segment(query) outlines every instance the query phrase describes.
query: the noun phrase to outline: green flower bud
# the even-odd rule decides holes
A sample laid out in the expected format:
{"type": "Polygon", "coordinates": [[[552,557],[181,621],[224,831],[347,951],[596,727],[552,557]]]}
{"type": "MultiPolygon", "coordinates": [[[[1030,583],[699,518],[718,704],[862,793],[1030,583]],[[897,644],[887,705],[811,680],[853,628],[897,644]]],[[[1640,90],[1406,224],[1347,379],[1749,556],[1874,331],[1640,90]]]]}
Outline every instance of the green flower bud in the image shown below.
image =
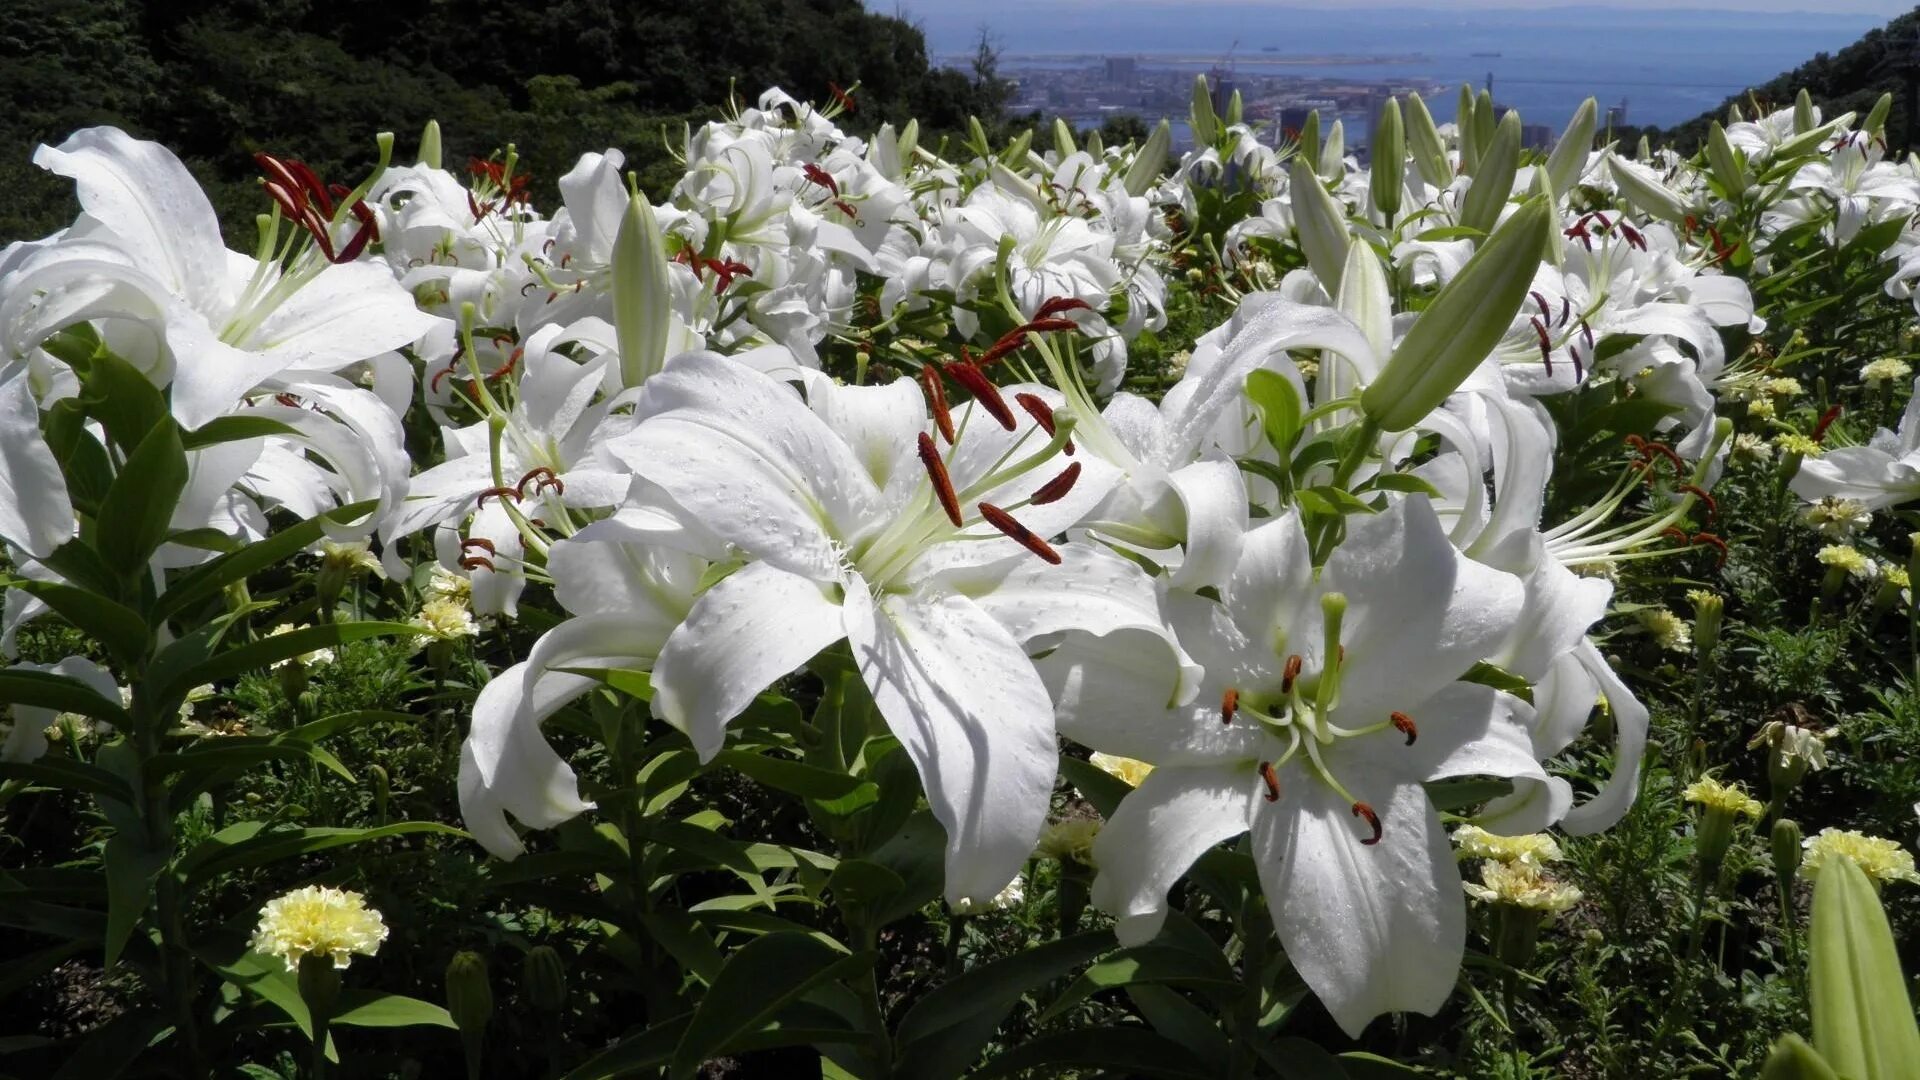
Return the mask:
{"type": "Polygon", "coordinates": [[[448,1011],[462,1032],[483,1030],[494,1012],[494,1001],[486,962],[480,954],[464,949],[452,958],[445,972],[446,999],[448,1011]]]}
{"type": "Polygon", "coordinates": [[[649,202],[636,191],[630,197],[629,205],[617,232],[612,255],[612,299],[622,385],[633,389],[665,365],[672,322],[670,271],[664,238],[649,202]]]}
{"type": "Polygon", "coordinates": [[[1711,656],[1718,641],[1724,621],[1724,598],[1717,594],[1701,590],[1692,595],[1695,607],[1693,634],[1697,658],[1703,661],[1711,656]]]}
{"type": "Polygon", "coordinates": [[[1871,137],[1881,136],[1893,102],[1893,95],[1889,92],[1883,92],[1871,108],[1860,128],[1871,137]]]}
{"type": "Polygon", "coordinates": [[[1436,125],[1422,98],[1417,94],[1408,94],[1406,121],[1408,139],[1416,168],[1425,182],[1436,187],[1444,187],[1452,179],[1452,167],[1436,125]]]}
{"type": "Polygon", "coordinates": [[[1338,290],[1351,239],[1343,207],[1328,193],[1307,158],[1297,155],[1289,165],[1290,188],[1294,210],[1294,223],[1300,246],[1313,273],[1331,293],[1338,290]]]}
{"type": "Polygon", "coordinates": [[[1055,150],[1058,157],[1063,159],[1076,152],[1078,148],[1071,128],[1066,123],[1064,119],[1057,117],[1054,120],[1052,133],[1055,145],[1055,150]]]}
{"type": "Polygon", "coordinates": [[[1396,98],[1389,97],[1382,108],[1371,153],[1371,171],[1370,196],[1374,206],[1389,223],[1398,212],[1402,198],[1406,152],[1406,142],[1400,105],[1396,98]]]}
{"type": "Polygon", "coordinates": [[[1170,124],[1163,118],[1152,132],[1135,157],[1124,178],[1124,187],[1130,196],[1138,197],[1147,194],[1158,180],[1167,158],[1171,143],[1170,124]]]}
{"type": "Polygon", "coordinates": [[[1763,1067],[1759,1080],[1841,1080],[1829,1064],[1809,1045],[1797,1035],[1787,1033],[1778,1040],[1763,1067]]]}
{"type": "Polygon", "coordinates": [[[550,946],[542,945],[530,949],[522,961],[522,987],[526,998],[533,1007],[546,1013],[557,1013],[564,1008],[567,996],[566,975],[564,964],[559,952],[550,946]]]}
{"type": "Polygon", "coordinates": [[[1920,1037],[1892,933],[1875,887],[1856,863],[1842,857],[1831,861],[1818,875],[1813,900],[1809,972],[1814,1044],[1836,1073],[1857,1080],[1892,1080],[1911,1076],[1912,1064],[1920,1061],[1920,1037]]]}
{"type": "Polygon", "coordinates": [[[1522,133],[1520,116],[1517,110],[1509,110],[1499,122],[1485,148],[1470,187],[1462,203],[1459,218],[1460,225],[1483,232],[1492,230],[1511,195],[1519,158],[1522,133]]]}
{"type": "Polygon", "coordinates": [[[1748,184],[1746,172],[1721,125],[1717,121],[1710,127],[1707,150],[1708,159],[1713,175],[1729,198],[1736,198],[1746,191],[1748,184]]]}
{"type": "Polygon", "coordinates": [[[1204,73],[1195,76],[1191,94],[1189,118],[1190,129],[1196,146],[1204,148],[1213,145],[1220,133],[1220,123],[1212,105],[1210,87],[1204,73]]]}
{"type": "Polygon", "coordinates": [[[1797,876],[1802,857],[1803,831],[1793,819],[1782,818],[1775,821],[1770,834],[1770,852],[1775,875],[1782,889],[1790,890],[1797,876]]]}
{"type": "Polygon", "coordinates": [[[1815,127],[1814,109],[1809,92],[1803,86],[1796,96],[1793,115],[1793,126],[1796,134],[1805,134],[1815,127]]]}
{"type": "Polygon", "coordinates": [[[1576,184],[1589,158],[1596,124],[1597,102],[1590,96],[1578,108],[1548,158],[1546,172],[1556,195],[1564,195],[1576,184]]]}
{"type": "Polygon", "coordinates": [[[429,168],[436,169],[442,168],[442,147],[441,130],[437,120],[430,119],[426,124],[421,136],[416,161],[429,168]]]}
{"type": "Polygon", "coordinates": [[[1527,292],[1556,220],[1551,202],[1533,198],[1498,227],[1450,283],[1446,285],[1420,315],[1378,377],[1361,395],[1362,411],[1386,432],[1406,430],[1440,405],[1477,368],[1505,333],[1527,292]]]}

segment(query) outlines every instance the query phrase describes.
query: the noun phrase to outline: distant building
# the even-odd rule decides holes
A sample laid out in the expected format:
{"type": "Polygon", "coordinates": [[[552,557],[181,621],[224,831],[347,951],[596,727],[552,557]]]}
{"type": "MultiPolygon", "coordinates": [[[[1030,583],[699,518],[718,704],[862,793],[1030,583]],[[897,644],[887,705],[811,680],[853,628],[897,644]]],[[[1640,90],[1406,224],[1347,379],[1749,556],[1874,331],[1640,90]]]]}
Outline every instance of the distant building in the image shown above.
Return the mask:
{"type": "Polygon", "coordinates": [[[1551,126],[1543,124],[1523,124],[1521,129],[1522,147],[1529,149],[1544,150],[1551,148],[1554,138],[1554,131],[1551,126]]]}
{"type": "Polygon", "coordinates": [[[1231,73],[1215,67],[1208,77],[1212,88],[1212,105],[1216,115],[1224,118],[1228,112],[1230,103],[1238,87],[1231,73]]]}
{"type": "Polygon", "coordinates": [[[1628,100],[1624,98],[1616,105],[1607,106],[1605,117],[1605,127],[1622,127],[1626,125],[1628,113],[1628,100]]]}
{"type": "Polygon", "coordinates": [[[1135,82],[1137,74],[1136,58],[1130,57],[1105,57],[1105,83],[1114,86],[1132,86],[1135,82]]]}

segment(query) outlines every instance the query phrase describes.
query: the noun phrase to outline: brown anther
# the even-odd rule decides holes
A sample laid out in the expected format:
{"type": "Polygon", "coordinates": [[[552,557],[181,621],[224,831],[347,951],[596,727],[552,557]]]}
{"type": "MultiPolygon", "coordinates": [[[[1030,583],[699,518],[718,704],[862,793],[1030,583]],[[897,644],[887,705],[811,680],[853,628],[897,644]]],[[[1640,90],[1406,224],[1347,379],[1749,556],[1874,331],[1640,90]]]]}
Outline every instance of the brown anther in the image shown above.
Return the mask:
{"type": "Polygon", "coordinates": [[[1698,498],[1705,506],[1708,512],[1708,518],[1709,522],[1717,520],[1718,515],[1717,502],[1707,491],[1693,484],[1688,483],[1677,485],[1676,489],[1698,498]]]}
{"type": "Polygon", "coordinates": [[[1576,374],[1576,382],[1584,381],[1584,368],[1581,354],[1577,347],[1569,345],[1568,352],[1576,374]]]}
{"type": "Polygon", "coordinates": [[[1230,725],[1236,716],[1239,702],[1239,691],[1235,688],[1227,688],[1223,694],[1221,712],[1223,725],[1230,725]]]}
{"type": "Polygon", "coordinates": [[[1378,844],[1382,837],[1382,825],[1379,817],[1369,804],[1362,802],[1355,802],[1351,808],[1353,816],[1365,819],[1372,831],[1372,837],[1360,841],[1364,846],[1371,846],[1378,844]]]}
{"type": "Polygon", "coordinates": [[[1394,728],[1406,736],[1406,746],[1413,746],[1418,736],[1417,727],[1412,719],[1404,712],[1395,711],[1390,713],[1390,720],[1394,728]]]}
{"type": "Polygon", "coordinates": [[[919,456],[928,474],[936,496],[951,523],[956,527],[962,526],[963,522],[957,495],[950,476],[933,440],[927,433],[921,432],[918,437],[918,450],[919,456]]]}
{"type": "Polygon", "coordinates": [[[464,553],[470,549],[484,550],[490,555],[498,554],[494,543],[486,538],[473,537],[464,539],[460,543],[460,549],[464,553]]]}
{"type": "Polygon", "coordinates": [[[1053,297],[1044,302],[1035,315],[1035,320],[1045,320],[1070,310],[1092,310],[1092,306],[1085,301],[1077,298],[1061,297],[1053,297]]]}
{"type": "Polygon", "coordinates": [[[1015,394],[1015,402],[1021,406],[1051,438],[1055,433],[1055,426],[1052,409],[1041,398],[1029,392],[1020,392],[1015,394]]]}
{"type": "Polygon", "coordinates": [[[1685,474],[1686,470],[1684,462],[1671,447],[1661,442],[1648,440],[1642,448],[1642,452],[1648,455],[1649,460],[1656,455],[1670,461],[1677,473],[1685,474]]]}
{"type": "Polygon", "coordinates": [[[459,559],[458,564],[461,568],[469,571],[481,568],[496,572],[496,566],[487,558],[480,556],[470,556],[459,559]]]}
{"type": "Polygon", "coordinates": [[[1277,802],[1281,794],[1280,785],[1274,765],[1271,761],[1262,761],[1258,767],[1258,772],[1266,788],[1265,798],[1269,803],[1277,802]]]}
{"type": "Polygon", "coordinates": [[[1836,404],[1824,411],[1810,437],[1817,443],[1822,441],[1826,432],[1832,424],[1840,415],[1842,411],[1842,405],[1836,404]]]}
{"type": "Polygon", "coordinates": [[[1017,425],[1011,410],[997,386],[988,379],[978,367],[967,361],[947,365],[946,372],[972,394],[976,402],[990,414],[1007,431],[1015,430],[1017,425]]]}
{"type": "Polygon", "coordinates": [[[524,499],[528,482],[535,482],[535,495],[543,493],[550,488],[558,494],[564,494],[564,482],[559,479],[552,469],[541,465],[531,470],[522,477],[517,486],[520,494],[524,499]]]}
{"type": "Polygon", "coordinates": [[[1070,319],[1062,318],[1044,318],[1037,318],[1021,327],[1019,331],[1031,333],[1070,331],[1081,329],[1079,324],[1070,319]]]}
{"type": "Polygon", "coordinates": [[[1295,682],[1300,674],[1303,666],[1301,655],[1291,654],[1284,663],[1281,693],[1286,694],[1291,693],[1295,682]]]}
{"type": "Polygon", "coordinates": [[[1551,312],[1547,302],[1543,295],[1536,290],[1530,290],[1528,295],[1535,301],[1540,310],[1542,320],[1551,320],[1551,312]]]}
{"type": "Polygon", "coordinates": [[[1713,547],[1717,553],[1716,567],[1724,567],[1729,553],[1728,546],[1723,539],[1710,532],[1698,532],[1691,539],[1691,543],[1695,545],[1701,545],[1713,547]]]}
{"type": "Polygon", "coordinates": [[[920,376],[921,382],[928,399],[931,414],[942,437],[950,445],[956,441],[956,433],[944,387],[938,372],[931,363],[923,364],[920,376]]]}
{"type": "Polygon", "coordinates": [[[1081,465],[1076,462],[1070,464],[1068,468],[1035,491],[1030,500],[1033,505],[1047,505],[1058,501],[1063,498],[1072,490],[1081,474],[1081,465]]]}
{"type": "Polygon", "coordinates": [[[1025,330],[1017,329],[1001,337],[979,357],[978,363],[983,366],[990,365],[1023,346],[1027,336],[1025,330]]]}
{"type": "Polygon", "coordinates": [[[986,522],[1036,555],[1049,564],[1056,565],[1061,563],[1061,557],[1053,547],[1002,509],[991,504],[983,502],[977,505],[980,513],[986,522]]]}
{"type": "Polygon", "coordinates": [[[1685,531],[1676,527],[1669,526],[1661,530],[1661,535],[1683,545],[1692,543],[1685,531]]]}
{"type": "Polygon", "coordinates": [[[516,488],[508,486],[501,486],[486,489],[480,493],[476,507],[484,507],[486,499],[490,496],[501,498],[511,497],[516,503],[520,501],[520,493],[516,488]]]}
{"type": "Polygon", "coordinates": [[[281,405],[289,407],[299,407],[301,403],[297,395],[290,393],[279,393],[274,395],[274,401],[281,405]]]}
{"type": "Polygon", "coordinates": [[[1546,373],[1550,378],[1552,374],[1552,345],[1550,336],[1543,322],[1537,318],[1530,318],[1529,323],[1536,332],[1542,353],[1546,373]]]}

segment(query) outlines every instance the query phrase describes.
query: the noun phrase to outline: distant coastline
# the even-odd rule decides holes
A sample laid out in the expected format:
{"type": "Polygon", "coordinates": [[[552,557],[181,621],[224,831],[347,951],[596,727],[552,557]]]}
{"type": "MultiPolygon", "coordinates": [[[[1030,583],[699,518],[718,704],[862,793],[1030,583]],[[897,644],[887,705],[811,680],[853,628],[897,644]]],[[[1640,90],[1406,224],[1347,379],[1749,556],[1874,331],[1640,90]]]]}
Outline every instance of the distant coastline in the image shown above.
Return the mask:
{"type": "MultiPolygon", "coordinates": [[[[1257,54],[1235,56],[1231,63],[1237,68],[1419,64],[1431,62],[1431,58],[1423,53],[1379,54],[1277,54],[1264,51],[1257,54]]],[[[1065,64],[1098,64],[1109,54],[1096,52],[1022,52],[1005,51],[1000,54],[1001,65],[1011,68],[1065,64]]],[[[1219,53],[1141,51],[1130,54],[1144,63],[1165,66],[1215,65],[1222,61],[1219,53]]],[[[971,55],[937,56],[934,62],[961,67],[971,55]]]]}

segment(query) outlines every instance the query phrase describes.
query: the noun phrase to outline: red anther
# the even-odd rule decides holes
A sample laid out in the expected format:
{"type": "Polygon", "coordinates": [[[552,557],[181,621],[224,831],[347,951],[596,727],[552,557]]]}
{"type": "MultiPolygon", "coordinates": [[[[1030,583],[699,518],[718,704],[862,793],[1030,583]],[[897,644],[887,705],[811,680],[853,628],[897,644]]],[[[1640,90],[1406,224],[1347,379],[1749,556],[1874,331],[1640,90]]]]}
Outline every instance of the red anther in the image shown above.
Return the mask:
{"type": "Polygon", "coordinates": [[[1281,793],[1280,785],[1274,765],[1271,761],[1262,761],[1258,767],[1258,773],[1266,788],[1265,799],[1271,803],[1276,802],[1280,799],[1281,793]]]}
{"type": "Polygon", "coordinates": [[[1221,711],[1223,725],[1230,725],[1236,716],[1239,699],[1239,690],[1230,687],[1223,692],[1221,711]]]}
{"type": "Polygon", "coordinates": [[[1413,719],[1403,712],[1395,711],[1390,713],[1390,720],[1394,728],[1406,736],[1406,746],[1413,746],[1418,736],[1417,727],[1413,719]]]}
{"type": "Polygon", "coordinates": [[[1019,331],[1035,333],[1071,331],[1079,330],[1081,325],[1070,319],[1057,317],[1037,318],[1021,327],[1019,331]]]}
{"type": "Polygon", "coordinates": [[[1622,440],[1631,448],[1644,457],[1646,453],[1647,440],[1636,433],[1627,433],[1622,440]]]}
{"type": "Polygon", "coordinates": [[[840,194],[840,190],[833,176],[815,163],[808,162],[803,164],[802,169],[803,173],[808,180],[821,187],[826,188],[836,199],[840,194]]]}
{"type": "Polygon", "coordinates": [[[1584,370],[1582,357],[1577,347],[1569,345],[1568,350],[1576,375],[1576,382],[1584,381],[1584,370]]]}
{"type": "Polygon", "coordinates": [[[436,373],[429,379],[429,388],[431,392],[438,392],[441,380],[450,375],[456,370],[455,365],[450,365],[436,373]]]}
{"type": "Polygon", "coordinates": [[[484,205],[478,202],[470,190],[467,194],[467,204],[476,224],[483,220],[493,210],[493,204],[490,202],[484,205]]]}
{"type": "Polygon", "coordinates": [[[529,281],[522,286],[520,290],[520,294],[523,298],[527,296],[529,292],[539,287],[539,281],[529,281]]]}
{"type": "Polygon", "coordinates": [[[301,403],[300,399],[297,395],[290,393],[279,393],[274,396],[274,400],[279,404],[289,407],[299,407],[301,403]]]}
{"type": "Polygon", "coordinates": [[[1718,513],[1716,500],[1705,490],[1691,483],[1678,484],[1676,489],[1696,497],[1706,506],[1710,522],[1717,519],[1718,513]]]}
{"type": "Polygon", "coordinates": [[[1647,250],[1647,244],[1642,234],[1623,221],[1620,224],[1620,231],[1630,246],[1643,252],[1647,250]]]}
{"type": "Polygon", "coordinates": [[[1291,654],[1284,663],[1281,693],[1286,694],[1291,693],[1296,680],[1300,674],[1303,666],[1302,658],[1297,654],[1291,654]]]}
{"type": "Polygon", "coordinates": [[[1683,237],[1690,239],[1694,233],[1698,230],[1698,221],[1691,215],[1685,215],[1683,219],[1683,237]]]}
{"type": "Polygon", "coordinates": [[[1591,329],[1584,316],[1578,321],[1582,331],[1583,340],[1589,352],[1593,352],[1595,348],[1595,340],[1591,329]]]}
{"type": "Polygon", "coordinates": [[[1649,461],[1654,456],[1658,456],[1668,460],[1679,474],[1685,474],[1686,470],[1683,461],[1671,447],[1661,442],[1648,440],[1639,448],[1649,461]]]}
{"type": "Polygon", "coordinates": [[[735,260],[706,259],[704,264],[716,274],[715,295],[718,295],[731,285],[734,278],[738,276],[752,277],[752,270],[744,264],[735,260]]]}
{"type": "Polygon", "coordinates": [[[964,361],[947,365],[946,372],[972,394],[976,402],[990,414],[1007,431],[1015,430],[1017,425],[1010,408],[996,385],[983,374],[979,368],[970,362],[964,361]]]}
{"type": "Polygon", "coordinates": [[[1021,392],[1015,394],[1015,400],[1035,421],[1049,437],[1055,436],[1056,430],[1052,409],[1041,398],[1029,392],[1021,392]]]}
{"type": "Polygon", "coordinates": [[[530,482],[535,483],[535,495],[540,494],[550,487],[558,493],[564,494],[564,485],[551,468],[540,466],[527,472],[520,480],[516,488],[522,498],[526,497],[526,488],[530,482]]]}
{"type": "Polygon", "coordinates": [[[268,180],[263,182],[263,188],[276,203],[287,218],[296,221],[300,219],[305,208],[297,201],[295,196],[276,181],[268,180]]]}
{"type": "Polygon", "coordinates": [[[859,223],[859,215],[855,207],[845,199],[834,199],[830,203],[857,224],[859,223]]]}
{"type": "Polygon", "coordinates": [[[1683,545],[1691,544],[1691,538],[1682,530],[1676,527],[1670,526],[1661,530],[1661,536],[1670,538],[1683,545]]]}
{"type": "Polygon", "coordinates": [[[550,255],[553,248],[557,242],[557,238],[549,238],[542,246],[542,252],[543,256],[550,255]]]}
{"type": "Polygon", "coordinates": [[[481,492],[478,499],[477,507],[483,507],[487,497],[492,496],[500,498],[512,497],[516,503],[520,501],[520,493],[516,488],[507,486],[489,488],[481,492]]]}
{"type": "Polygon", "coordinates": [[[829,81],[828,86],[829,92],[833,98],[846,112],[851,113],[857,111],[854,101],[850,93],[843,90],[835,83],[829,81]]]}
{"type": "Polygon", "coordinates": [[[1073,462],[1061,473],[1035,491],[1030,501],[1035,505],[1046,505],[1056,502],[1067,495],[1074,486],[1081,474],[1081,465],[1077,462],[1073,462]]]}
{"type": "Polygon", "coordinates": [[[1003,336],[979,357],[977,362],[983,366],[990,365],[1023,346],[1027,336],[1025,330],[1017,329],[1003,336]]]}
{"type": "Polygon", "coordinates": [[[1372,831],[1372,837],[1360,841],[1364,846],[1371,846],[1378,844],[1382,837],[1382,826],[1379,817],[1369,804],[1362,802],[1355,802],[1351,809],[1353,816],[1365,819],[1372,831]]]}
{"type": "Polygon", "coordinates": [[[918,450],[919,456],[928,474],[937,498],[950,521],[956,527],[962,526],[963,521],[956,493],[946,467],[932,438],[925,431],[918,435],[918,450]]]}
{"type": "Polygon", "coordinates": [[[1551,312],[1546,300],[1542,294],[1536,290],[1529,290],[1529,296],[1535,301],[1541,312],[1541,319],[1551,321],[1551,312]]]}
{"type": "Polygon", "coordinates": [[[1552,372],[1551,356],[1552,348],[1550,335],[1541,320],[1537,318],[1530,318],[1530,324],[1536,332],[1539,342],[1547,375],[1551,378],[1552,372]]]}
{"type": "Polygon", "coordinates": [[[1716,227],[1709,226],[1708,233],[1715,256],[1713,260],[1714,265],[1729,260],[1738,250],[1738,245],[1728,245],[1724,240],[1716,227]]]}
{"type": "Polygon", "coordinates": [[[1072,310],[1093,310],[1090,304],[1081,299],[1066,297],[1053,297],[1044,302],[1035,315],[1035,320],[1047,320],[1064,312],[1072,310]]]}
{"type": "Polygon", "coordinates": [[[927,396],[931,412],[937,428],[949,446],[956,441],[956,433],[943,384],[937,371],[931,363],[925,363],[920,374],[922,386],[927,396]]]}
{"type": "Polygon", "coordinates": [[[1723,539],[1712,533],[1706,532],[1698,532],[1690,540],[1695,545],[1703,545],[1715,548],[1717,552],[1716,567],[1724,567],[1729,553],[1728,546],[1723,539]]]}
{"type": "Polygon", "coordinates": [[[254,161],[265,171],[271,174],[269,182],[276,182],[290,193],[298,192],[300,200],[304,204],[304,187],[282,161],[263,152],[256,152],[253,156],[254,161]]]}
{"type": "MultiPolygon", "coordinates": [[[[493,373],[485,377],[487,382],[497,382],[511,374],[517,367],[524,355],[524,346],[520,346],[513,349],[509,356],[508,361],[493,373]]],[[[495,339],[498,345],[499,339],[495,339]]]]}
{"type": "Polygon", "coordinates": [[[991,504],[983,502],[977,505],[981,515],[986,522],[1048,563],[1056,566],[1062,562],[1061,557],[1053,547],[1005,511],[991,504]]]}
{"type": "Polygon", "coordinates": [[[461,568],[469,571],[481,568],[497,572],[493,562],[483,556],[470,556],[459,559],[458,564],[461,568]]]}
{"type": "Polygon", "coordinates": [[[1817,443],[1821,441],[1831,424],[1841,415],[1842,405],[1836,404],[1824,411],[1810,437],[1817,443]]]}

